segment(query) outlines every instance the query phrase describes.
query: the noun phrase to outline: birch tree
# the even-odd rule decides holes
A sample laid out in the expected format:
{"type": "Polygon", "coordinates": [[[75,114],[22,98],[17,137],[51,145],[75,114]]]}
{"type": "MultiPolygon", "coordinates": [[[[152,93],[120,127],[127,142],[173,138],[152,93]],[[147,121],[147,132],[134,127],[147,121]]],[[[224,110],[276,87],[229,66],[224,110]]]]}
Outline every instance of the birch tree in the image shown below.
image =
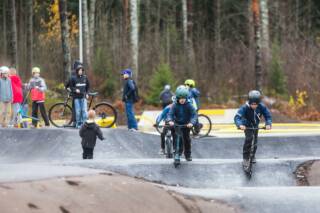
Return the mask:
{"type": "Polygon", "coordinates": [[[261,30],[262,34],[261,39],[261,47],[265,57],[267,63],[269,61],[271,56],[270,52],[270,48],[269,29],[269,13],[268,4],[268,0],[260,0],[261,16],[261,30]]]}
{"type": "Polygon", "coordinates": [[[69,43],[70,45],[69,36],[69,29],[67,11],[67,0],[59,0],[59,9],[60,17],[61,33],[61,37],[63,53],[63,59],[64,77],[64,81],[71,73],[71,59],[70,48],[69,43]]]}
{"type": "Polygon", "coordinates": [[[139,30],[138,15],[138,0],[130,0],[130,8],[131,34],[130,38],[131,42],[132,60],[132,67],[135,73],[135,78],[136,82],[138,80],[139,68],[138,64],[139,52],[139,35],[138,28],[139,30]]]}
{"type": "Polygon", "coordinates": [[[193,30],[193,0],[182,0],[183,8],[183,26],[185,46],[187,53],[188,61],[189,61],[191,66],[188,66],[191,72],[193,71],[195,63],[195,55],[194,53],[192,36],[193,30]]]}
{"type": "Polygon", "coordinates": [[[83,34],[85,53],[85,60],[84,60],[87,67],[86,71],[91,71],[91,63],[90,46],[91,48],[90,41],[89,27],[88,20],[88,6],[87,1],[89,0],[82,0],[82,10],[83,28],[83,34]]]}
{"type": "Polygon", "coordinates": [[[252,0],[252,5],[253,19],[254,31],[255,51],[255,69],[256,85],[256,89],[260,91],[262,90],[262,75],[261,56],[261,43],[260,24],[260,15],[259,0],[252,0]]]}

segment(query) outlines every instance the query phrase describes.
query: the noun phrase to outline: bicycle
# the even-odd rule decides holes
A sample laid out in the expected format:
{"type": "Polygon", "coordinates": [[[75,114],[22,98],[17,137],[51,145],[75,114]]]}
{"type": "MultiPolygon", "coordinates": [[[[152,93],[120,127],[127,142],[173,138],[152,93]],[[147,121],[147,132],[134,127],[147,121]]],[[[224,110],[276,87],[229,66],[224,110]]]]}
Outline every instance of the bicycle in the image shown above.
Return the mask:
{"type": "Polygon", "coordinates": [[[188,128],[187,125],[179,125],[175,124],[174,126],[176,135],[177,135],[176,142],[176,146],[174,154],[174,161],[173,163],[175,168],[179,167],[180,165],[180,155],[179,151],[181,140],[183,140],[181,129],[184,128],[188,128]]]}
{"type": "Polygon", "coordinates": [[[30,94],[30,89],[24,99],[23,103],[20,104],[19,109],[16,115],[15,114],[14,122],[15,120],[19,128],[27,128],[27,124],[24,122],[27,122],[27,120],[34,120],[38,122],[41,121],[39,120],[41,119],[30,116],[27,115],[23,107],[26,105],[28,98],[30,94]]]}
{"type": "MultiPolygon", "coordinates": [[[[255,141],[254,136],[251,142],[250,152],[248,161],[249,163],[247,167],[244,164],[243,166],[243,170],[248,178],[251,179],[252,175],[253,160],[254,156],[254,139],[255,141]]],[[[244,130],[248,130],[257,131],[261,129],[267,130],[266,129],[266,127],[250,128],[248,127],[244,130]]],[[[240,129],[239,127],[238,129],[240,129]]]]}
{"type": "MultiPolygon", "coordinates": [[[[194,125],[191,129],[193,139],[194,138],[201,138],[209,136],[210,133],[212,129],[212,124],[211,119],[207,116],[203,114],[199,114],[198,117],[198,121],[196,125],[194,125]]],[[[163,131],[163,129],[164,125],[158,125],[156,128],[156,129],[160,135],[163,131]]]]}
{"type": "Polygon", "coordinates": [[[173,136],[170,128],[172,128],[168,125],[159,125],[155,124],[154,126],[157,128],[167,128],[165,136],[165,150],[166,158],[172,158],[173,156],[174,151],[173,146],[174,148],[173,140],[173,136]]]}
{"type": "MultiPolygon", "coordinates": [[[[64,101],[65,102],[60,102],[53,105],[49,110],[49,119],[52,124],[56,127],[60,128],[67,127],[75,127],[70,124],[75,120],[73,117],[74,116],[73,109],[68,103],[72,96],[70,90],[67,90],[67,96],[64,101]]],[[[97,117],[96,121],[99,126],[103,128],[109,128],[113,126],[116,122],[117,118],[117,112],[115,108],[110,104],[106,102],[100,102],[91,108],[95,110],[97,117]]],[[[90,92],[91,93],[88,93],[89,99],[88,109],[90,109],[93,104],[94,98],[98,96],[98,92],[90,92]]]]}

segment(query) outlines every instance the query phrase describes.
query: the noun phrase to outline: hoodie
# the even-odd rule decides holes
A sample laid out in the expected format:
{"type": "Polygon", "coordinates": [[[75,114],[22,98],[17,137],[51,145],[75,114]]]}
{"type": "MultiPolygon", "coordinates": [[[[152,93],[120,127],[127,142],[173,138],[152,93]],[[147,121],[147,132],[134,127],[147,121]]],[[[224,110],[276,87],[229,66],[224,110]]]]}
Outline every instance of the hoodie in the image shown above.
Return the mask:
{"type": "Polygon", "coordinates": [[[11,75],[13,76],[10,76],[12,86],[13,98],[13,104],[17,103],[21,103],[23,102],[23,98],[22,85],[20,77],[16,75],[11,75]]]}
{"type": "Polygon", "coordinates": [[[87,120],[81,128],[79,132],[79,134],[82,139],[81,143],[84,148],[89,148],[93,149],[95,147],[97,136],[100,140],[104,140],[104,138],[100,128],[94,121],[90,120],[87,120]]]}

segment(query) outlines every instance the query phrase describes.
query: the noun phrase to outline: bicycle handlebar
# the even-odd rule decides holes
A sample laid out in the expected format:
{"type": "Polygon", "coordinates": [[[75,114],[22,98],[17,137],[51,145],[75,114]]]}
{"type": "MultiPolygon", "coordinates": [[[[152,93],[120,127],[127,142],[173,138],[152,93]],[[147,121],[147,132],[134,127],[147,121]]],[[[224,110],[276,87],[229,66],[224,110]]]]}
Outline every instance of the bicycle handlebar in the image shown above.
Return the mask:
{"type": "Polygon", "coordinates": [[[159,125],[155,124],[154,126],[155,128],[158,127],[162,128],[165,127],[187,127],[187,125],[182,125],[174,124],[173,126],[167,125],[159,125]]]}

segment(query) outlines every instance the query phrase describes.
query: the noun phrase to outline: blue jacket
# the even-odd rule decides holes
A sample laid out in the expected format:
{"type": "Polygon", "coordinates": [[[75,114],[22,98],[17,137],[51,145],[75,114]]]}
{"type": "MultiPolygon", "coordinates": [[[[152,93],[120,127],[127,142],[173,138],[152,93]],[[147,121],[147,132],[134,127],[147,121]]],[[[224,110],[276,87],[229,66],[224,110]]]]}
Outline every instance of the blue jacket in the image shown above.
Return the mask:
{"type": "Polygon", "coordinates": [[[13,96],[13,94],[11,82],[10,78],[9,77],[7,78],[0,78],[0,102],[12,102],[13,96]]]}
{"type": "Polygon", "coordinates": [[[186,103],[182,105],[180,104],[176,101],[172,106],[170,109],[168,117],[168,121],[172,121],[180,125],[185,125],[189,123],[192,123],[194,126],[197,122],[197,114],[195,108],[193,107],[191,102],[187,99],[186,103]]]}
{"type": "Polygon", "coordinates": [[[190,88],[189,91],[189,96],[188,98],[192,100],[193,99],[194,99],[197,106],[197,111],[200,107],[200,91],[198,89],[194,88],[190,88]]]}
{"type": "Polygon", "coordinates": [[[137,99],[136,94],[136,90],[137,90],[135,82],[131,79],[127,79],[124,81],[123,90],[123,96],[122,98],[123,102],[129,102],[133,103],[136,102],[137,99]]]}
{"type": "Polygon", "coordinates": [[[256,109],[257,110],[254,110],[250,107],[248,103],[240,107],[237,113],[234,118],[234,121],[237,127],[240,127],[238,126],[243,125],[249,127],[258,127],[259,124],[262,116],[264,117],[266,125],[271,125],[272,123],[272,117],[270,112],[266,106],[261,103],[260,103],[256,109]]]}
{"type": "Polygon", "coordinates": [[[156,123],[159,124],[162,120],[167,121],[168,119],[170,110],[171,106],[172,105],[167,105],[169,106],[166,106],[158,117],[157,116],[156,123]]]}

